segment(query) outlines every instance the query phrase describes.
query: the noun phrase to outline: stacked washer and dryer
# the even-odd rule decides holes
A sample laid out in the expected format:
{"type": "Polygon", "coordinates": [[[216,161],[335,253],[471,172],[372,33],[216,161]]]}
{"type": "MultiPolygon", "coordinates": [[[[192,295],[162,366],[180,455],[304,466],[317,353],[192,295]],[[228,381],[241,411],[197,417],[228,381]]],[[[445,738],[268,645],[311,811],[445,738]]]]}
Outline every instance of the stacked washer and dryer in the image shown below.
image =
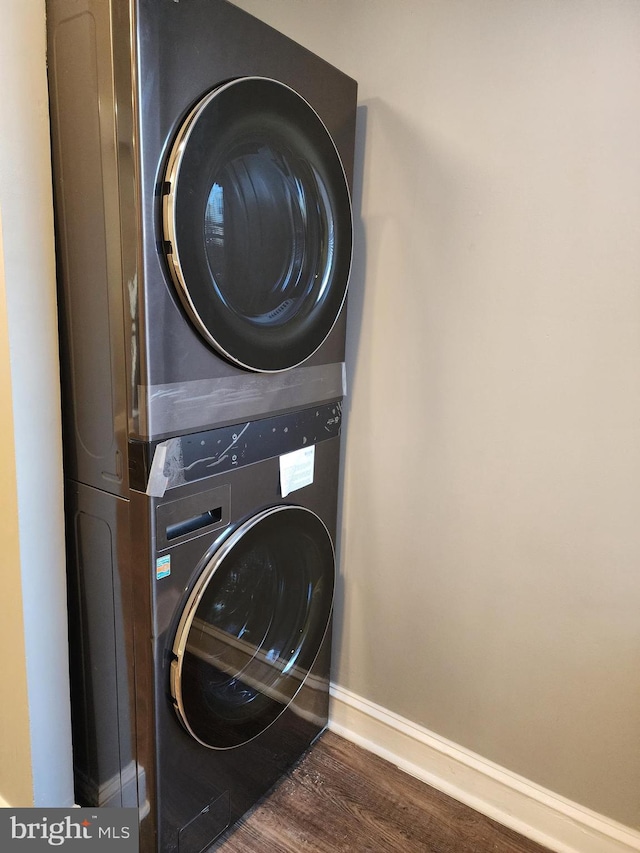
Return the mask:
{"type": "Polygon", "coordinates": [[[341,418],[344,378],[345,298],[351,259],[352,224],[350,204],[357,84],[341,72],[225,0],[47,0],[50,86],[62,353],[73,732],[76,795],[81,805],[138,807],[142,852],[200,853],[259,799],[316,738],[327,722],[341,418]]]}

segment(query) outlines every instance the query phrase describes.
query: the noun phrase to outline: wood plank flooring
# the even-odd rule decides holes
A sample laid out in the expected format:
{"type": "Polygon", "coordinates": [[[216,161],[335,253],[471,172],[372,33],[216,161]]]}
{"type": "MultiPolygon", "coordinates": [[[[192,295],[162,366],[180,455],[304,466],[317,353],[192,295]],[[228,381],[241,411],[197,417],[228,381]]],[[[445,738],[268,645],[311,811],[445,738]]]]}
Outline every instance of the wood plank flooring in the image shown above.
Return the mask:
{"type": "Polygon", "coordinates": [[[545,849],[404,773],[388,763],[330,732],[325,732],[289,774],[244,818],[211,848],[209,853],[361,853],[547,853],[545,849]]]}

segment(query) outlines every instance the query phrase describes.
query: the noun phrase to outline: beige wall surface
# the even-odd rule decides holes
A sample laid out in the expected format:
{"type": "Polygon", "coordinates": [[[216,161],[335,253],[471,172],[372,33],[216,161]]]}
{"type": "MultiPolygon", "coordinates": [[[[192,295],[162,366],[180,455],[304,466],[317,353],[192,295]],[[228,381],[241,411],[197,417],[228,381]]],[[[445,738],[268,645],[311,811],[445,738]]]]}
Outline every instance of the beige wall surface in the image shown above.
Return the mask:
{"type": "Polygon", "coordinates": [[[360,82],[356,246],[350,305],[348,410],[335,679],[339,684],[578,803],[634,827],[639,827],[640,753],[640,50],[640,3],[628,0],[326,0],[238,0],[241,5],[351,74],[360,82]]]}
{"type": "Polygon", "coordinates": [[[53,225],[46,60],[44,0],[0,0],[1,25],[0,30],[0,206],[3,214],[4,268],[7,334],[0,346],[0,387],[3,397],[3,430],[12,427],[13,442],[3,444],[6,456],[0,488],[0,501],[5,502],[9,513],[5,519],[7,539],[3,535],[2,614],[11,618],[2,624],[2,663],[0,675],[0,797],[12,805],[65,806],[73,804],[66,609],[61,438],[53,225]],[[29,743],[24,743],[25,726],[29,727],[30,763],[24,764],[29,755],[29,743]],[[16,761],[7,765],[3,759],[15,751],[16,761]],[[29,778],[32,782],[28,802],[25,795],[29,778]],[[9,470],[15,457],[15,477],[9,470]],[[14,633],[10,643],[4,632],[14,633]]]}
{"type": "Polygon", "coordinates": [[[0,409],[0,443],[4,452],[3,470],[0,485],[0,539],[3,544],[2,596],[0,596],[0,648],[11,651],[4,654],[0,685],[0,706],[3,710],[0,729],[0,799],[13,805],[30,806],[33,802],[28,702],[22,605],[17,492],[11,385],[2,239],[2,223],[0,217],[0,398],[2,402],[0,409]]]}

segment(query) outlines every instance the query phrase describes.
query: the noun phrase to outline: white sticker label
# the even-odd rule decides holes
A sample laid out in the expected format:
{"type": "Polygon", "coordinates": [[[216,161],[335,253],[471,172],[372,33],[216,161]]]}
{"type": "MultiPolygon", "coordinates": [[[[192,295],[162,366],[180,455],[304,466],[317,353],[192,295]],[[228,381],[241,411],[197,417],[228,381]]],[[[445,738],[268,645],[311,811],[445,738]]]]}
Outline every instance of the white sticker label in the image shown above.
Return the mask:
{"type": "Polygon", "coordinates": [[[156,578],[160,579],[170,575],[171,571],[171,559],[170,555],[166,555],[156,559],[156,578]]]}
{"type": "Polygon", "coordinates": [[[314,477],[315,445],[307,447],[280,456],[280,476],[282,497],[286,497],[290,493],[313,483],[314,477]]]}

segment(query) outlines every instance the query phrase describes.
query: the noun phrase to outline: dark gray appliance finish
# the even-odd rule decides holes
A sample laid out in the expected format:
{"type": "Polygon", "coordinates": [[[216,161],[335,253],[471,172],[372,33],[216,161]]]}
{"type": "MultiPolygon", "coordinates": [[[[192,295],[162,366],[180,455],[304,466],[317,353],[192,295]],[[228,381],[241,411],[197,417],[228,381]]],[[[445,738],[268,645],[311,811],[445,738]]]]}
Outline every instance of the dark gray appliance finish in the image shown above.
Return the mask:
{"type": "MultiPolygon", "coordinates": [[[[69,485],[71,620],[77,633],[71,647],[73,689],[76,795],[83,805],[140,807],[141,853],[199,853],[264,794],[325,728],[328,712],[331,629],[340,437],[336,436],[315,443],[314,482],[282,498],[278,454],[171,490],[161,499],[131,491],[129,500],[79,484],[69,485]]],[[[280,429],[283,449],[289,449],[286,423],[280,429]]]]}
{"type": "MultiPolygon", "coordinates": [[[[332,287],[345,289],[350,257],[350,208],[346,186],[351,186],[356,104],[356,82],[311,53],[224,0],[47,0],[49,70],[61,312],[66,472],[75,481],[126,497],[128,486],[127,440],[152,441],[340,399],[344,393],[345,304],[326,295],[332,287]],[[255,127],[238,112],[233,139],[214,134],[211,158],[193,166],[204,170],[199,200],[207,209],[193,218],[202,225],[199,268],[218,283],[210,289],[227,308],[228,330],[219,348],[199,329],[196,315],[205,314],[201,293],[193,299],[181,291],[168,238],[167,208],[183,209],[185,196],[169,181],[176,145],[192,113],[218,88],[232,94],[237,80],[265,78],[275,100],[257,124],[271,129],[264,145],[253,142],[255,127]],[[264,243],[251,243],[251,254],[272,271],[288,264],[289,279],[281,299],[272,292],[255,308],[246,292],[229,295],[229,269],[244,277],[247,259],[237,250],[255,230],[239,223],[241,213],[272,226],[273,207],[287,211],[266,242],[292,245],[288,262],[285,250],[264,256],[264,243]],[[231,340],[235,330],[258,340],[271,334],[270,353],[278,352],[278,335],[282,329],[282,352],[292,343],[292,361],[251,364],[231,340]],[[219,182],[235,218],[228,244],[235,253],[233,264],[219,248],[219,182]],[[300,340],[318,344],[312,333],[317,306],[338,311],[334,325],[323,315],[328,336],[307,359],[300,340]],[[303,247],[306,239],[332,271],[328,289],[316,282],[303,247]],[[242,171],[262,162],[266,186],[242,207],[252,185],[242,171]],[[233,148],[236,133],[245,147],[233,148]],[[298,105],[288,114],[290,98],[298,105]],[[218,163],[215,145],[222,144],[218,163]]],[[[183,246],[189,218],[174,227],[177,249],[183,246]]],[[[206,121],[218,121],[206,108],[206,121]]]]}
{"type": "Polygon", "coordinates": [[[81,484],[67,482],[65,497],[67,532],[69,639],[74,771],[77,802],[116,807],[134,807],[138,805],[136,771],[134,650],[133,645],[133,590],[130,560],[130,504],[128,500],[81,484]]]}

